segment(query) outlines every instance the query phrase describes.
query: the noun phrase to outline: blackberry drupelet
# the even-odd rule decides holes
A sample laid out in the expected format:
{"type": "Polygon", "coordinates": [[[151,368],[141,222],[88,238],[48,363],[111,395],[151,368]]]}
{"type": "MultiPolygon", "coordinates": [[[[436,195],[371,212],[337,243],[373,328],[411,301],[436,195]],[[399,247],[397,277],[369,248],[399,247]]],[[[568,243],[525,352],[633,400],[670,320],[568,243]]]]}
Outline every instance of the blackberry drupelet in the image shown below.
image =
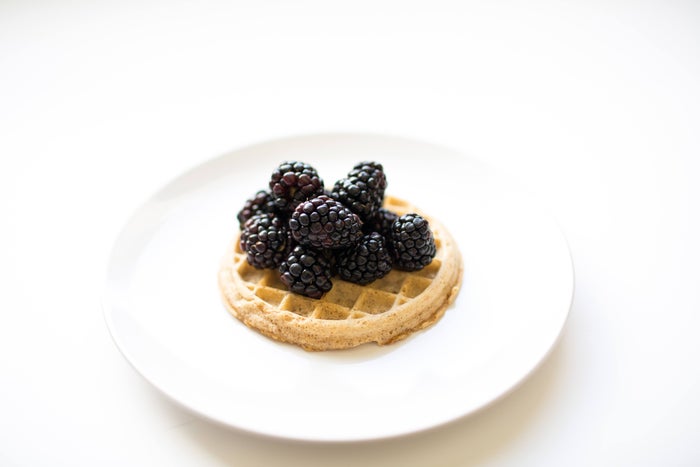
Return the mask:
{"type": "Polygon", "coordinates": [[[249,264],[260,269],[276,269],[289,253],[288,243],[288,233],[283,220],[273,214],[265,213],[258,213],[249,218],[244,224],[240,239],[240,247],[246,254],[249,264]]]}
{"type": "Polygon", "coordinates": [[[415,271],[421,269],[430,263],[436,254],[436,247],[433,235],[427,220],[417,214],[410,213],[402,216],[395,220],[392,226],[389,244],[392,252],[394,261],[394,267],[408,271],[415,271]]]}
{"type": "Polygon", "coordinates": [[[242,229],[246,221],[254,215],[260,213],[275,213],[275,205],[274,200],[271,194],[263,190],[259,190],[253,197],[248,199],[237,216],[240,228],[242,229]]]}
{"type": "Polygon", "coordinates": [[[292,292],[304,295],[313,298],[319,298],[326,292],[332,288],[331,276],[332,276],[330,264],[324,256],[323,252],[301,245],[297,245],[279,267],[280,279],[292,292]]]}
{"type": "Polygon", "coordinates": [[[291,161],[281,163],[273,172],[269,184],[270,189],[275,202],[275,206],[281,211],[290,213],[296,208],[298,204],[309,199],[324,193],[324,184],[322,179],[318,175],[317,171],[310,165],[302,162],[291,161]]]}
{"type": "Polygon", "coordinates": [[[384,208],[379,208],[374,215],[363,224],[363,231],[366,233],[377,232],[387,238],[390,236],[393,223],[399,216],[395,213],[384,208]]]}
{"type": "Polygon", "coordinates": [[[368,284],[386,275],[392,269],[392,262],[390,254],[385,245],[385,240],[383,236],[375,231],[363,237],[358,244],[346,250],[339,252],[337,262],[337,270],[341,279],[362,285],[368,284]]]}
{"type": "Polygon", "coordinates": [[[354,245],[362,236],[362,223],[359,217],[342,204],[324,195],[300,203],[290,218],[288,225],[294,239],[301,244],[317,248],[335,249],[348,247],[354,245]]]}
{"type": "Polygon", "coordinates": [[[346,205],[364,221],[371,218],[382,205],[385,190],[387,186],[386,178],[381,164],[367,161],[356,164],[353,169],[348,174],[346,178],[338,180],[335,184],[331,194],[332,198],[346,205]]]}

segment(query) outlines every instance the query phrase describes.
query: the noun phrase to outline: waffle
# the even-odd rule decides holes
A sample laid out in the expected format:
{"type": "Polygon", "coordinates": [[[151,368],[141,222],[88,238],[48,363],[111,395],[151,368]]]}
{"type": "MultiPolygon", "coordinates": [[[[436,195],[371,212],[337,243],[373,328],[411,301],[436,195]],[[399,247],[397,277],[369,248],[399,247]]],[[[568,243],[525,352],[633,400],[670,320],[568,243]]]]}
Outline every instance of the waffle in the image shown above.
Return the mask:
{"type": "Polygon", "coordinates": [[[431,263],[421,270],[412,272],[393,270],[384,277],[364,286],[344,281],[334,275],[332,289],[319,299],[313,299],[290,292],[280,280],[278,271],[257,269],[248,264],[245,253],[241,251],[238,237],[223,260],[218,276],[219,286],[226,306],[230,313],[248,326],[273,339],[298,345],[307,350],[314,351],[351,348],[369,342],[385,345],[398,341],[436,322],[455,299],[461,283],[462,269],[461,255],[448,231],[437,221],[422,213],[409,203],[387,195],[383,206],[399,215],[411,212],[419,213],[428,220],[435,239],[437,254],[431,263]]]}

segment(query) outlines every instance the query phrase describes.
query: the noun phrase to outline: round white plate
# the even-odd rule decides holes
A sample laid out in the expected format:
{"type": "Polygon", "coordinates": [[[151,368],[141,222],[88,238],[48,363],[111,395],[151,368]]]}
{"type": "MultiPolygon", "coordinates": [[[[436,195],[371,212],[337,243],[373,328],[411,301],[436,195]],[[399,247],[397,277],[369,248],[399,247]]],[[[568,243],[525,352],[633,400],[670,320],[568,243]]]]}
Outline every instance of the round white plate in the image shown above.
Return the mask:
{"type": "Polygon", "coordinates": [[[441,147],[400,138],[360,134],[329,134],[282,139],[247,147],[202,164],[170,182],[136,212],[117,239],[108,268],[103,306],[108,326],[119,349],[142,376],[174,401],[208,418],[246,431],[286,438],[321,441],[365,440],[401,435],[433,427],[471,413],[497,399],[522,381],[548,353],[559,336],[568,314],[573,293],[573,270],[567,243],[556,224],[532,197],[502,176],[462,154],[441,147]],[[394,345],[379,347],[371,343],[352,350],[312,353],[267,339],[232,317],[221,302],[217,284],[218,266],[238,227],[235,216],[247,197],[266,186],[269,175],[279,162],[292,159],[306,161],[315,166],[329,187],[358,161],[375,160],[383,163],[389,184],[387,192],[407,199],[444,222],[455,237],[463,255],[465,272],[460,296],[437,324],[394,345]]]}

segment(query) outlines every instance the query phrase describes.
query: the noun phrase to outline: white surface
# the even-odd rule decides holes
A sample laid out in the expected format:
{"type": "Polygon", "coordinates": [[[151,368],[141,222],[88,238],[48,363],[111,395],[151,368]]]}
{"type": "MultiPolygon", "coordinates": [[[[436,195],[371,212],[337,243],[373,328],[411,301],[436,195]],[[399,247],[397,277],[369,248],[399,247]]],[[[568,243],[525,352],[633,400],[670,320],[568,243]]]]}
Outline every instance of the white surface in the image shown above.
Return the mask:
{"type": "Polygon", "coordinates": [[[106,320],[116,344],[141,375],[173,400],[207,418],[254,433],[307,441],[354,441],[393,437],[433,428],[483,408],[520,383],[546,356],[562,331],[573,297],[573,272],[568,244],[556,224],[531,197],[508,179],[463,155],[445,148],[401,138],[364,134],[323,134],[280,139],[246,147],[207,162],[174,179],[137,210],[119,236],[109,262],[104,303],[106,320]],[[215,282],[219,264],[238,227],[233,215],[247,198],[267,184],[271,172],[281,161],[301,159],[314,165],[329,186],[362,159],[362,153],[382,162],[388,177],[390,194],[410,193],[412,201],[437,217],[440,212],[463,255],[465,267],[462,291],[444,317],[433,327],[393,346],[366,345],[344,351],[312,353],[261,336],[230,316],[222,303],[215,282]],[[459,187],[459,201],[446,205],[444,186],[459,187]],[[419,177],[429,159],[440,177],[419,177]],[[314,404],[299,404],[300,396],[314,404]]]}
{"type": "Polygon", "coordinates": [[[430,2],[356,2],[342,6],[335,2],[74,2],[1,2],[0,11],[0,465],[108,465],[531,465],[692,466],[700,463],[699,297],[700,261],[698,212],[700,163],[700,11],[696,2],[430,2]],[[168,403],[131,369],[110,340],[100,309],[99,297],[109,249],[129,214],[158,187],[187,168],[248,143],[286,135],[331,130],[399,134],[456,147],[507,171],[538,193],[567,234],[575,261],[577,295],[561,341],[544,365],[514,393],[481,413],[428,433],[395,440],[354,445],[314,445],[282,442],[246,435],[202,421],[168,403]]]}

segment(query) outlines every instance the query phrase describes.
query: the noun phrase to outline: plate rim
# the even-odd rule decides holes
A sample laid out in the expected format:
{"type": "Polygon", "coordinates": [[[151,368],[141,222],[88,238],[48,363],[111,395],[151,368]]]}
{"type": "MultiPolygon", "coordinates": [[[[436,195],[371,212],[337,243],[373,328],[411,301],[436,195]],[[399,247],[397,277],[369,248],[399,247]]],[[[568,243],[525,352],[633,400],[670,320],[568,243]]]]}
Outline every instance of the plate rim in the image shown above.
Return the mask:
{"type": "MultiPolygon", "coordinates": [[[[236,153],[269,145],[301,140],[336,138],[368,138],[431,146],[452,154],[468,157],[472,163],[513,180],[509,174],[453,147],[415,138],[392,134],[369,132],[313,132],[276,137],[242,145],[220,154],[197,162],[162,183],[135,207],[129,213],[112,242],[103,273],[102,289],[100,300],[103,318],[111,338],[118,350],[133,369],[154,388],[177,406],[192,414],[223,427],[245,433],[273,439],[323,443],[349,443],[398,438],[439,428],[470,417],[487,410],[516,391],[535,373],[543,366],[560,343],[570,317],[575,295],[576,276],[574,260],[570,244],[559,221],[547,211],[546,218],[554,223],[559,238],[563,240],[567,255],[567,271],[570,275],[567,291],[568,301],[556,334],[544,353],[538,358],[534,365],[516,379],[509,383],[507,388],[480,405],[438,422],[423,427],[411,428],[382,435],[342,437],[295,436],[241,426],[186,404],[161,385],[157,383],[136,363],[136,359],[117,334],[112,318],[115,308],[111,298],[110,274],[116,254],[128,229],[142,209],[157,200],[158,195],[177,182],[185,179],[204,166],[223,161],[236,153]]],[[[521,184],[517,183],[518,189],[534,194],[521,184]]]]}

